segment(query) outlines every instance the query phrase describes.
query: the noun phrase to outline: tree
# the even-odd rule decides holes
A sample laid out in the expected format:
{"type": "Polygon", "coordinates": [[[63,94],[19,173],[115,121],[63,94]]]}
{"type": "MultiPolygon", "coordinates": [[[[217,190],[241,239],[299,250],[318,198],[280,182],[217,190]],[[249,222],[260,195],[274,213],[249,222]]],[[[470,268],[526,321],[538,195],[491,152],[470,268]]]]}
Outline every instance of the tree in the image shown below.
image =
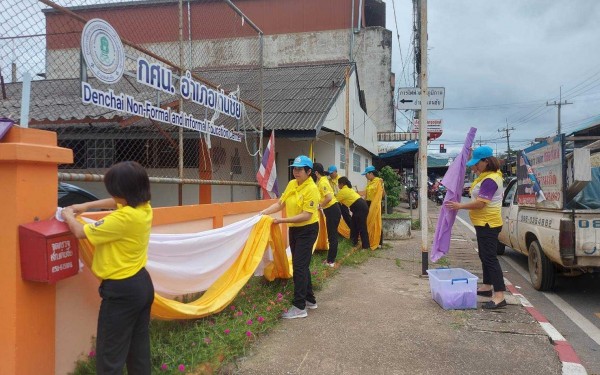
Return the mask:
{"type": "Polygon", "coordinates": [[[392,208],[396,206],[400,203],[401,183],[399,175],[389,166],[384,166],[380,171],[379,175],[383,179],[385,191],[387,198],[387,202],[388,208],[392,208]]]}

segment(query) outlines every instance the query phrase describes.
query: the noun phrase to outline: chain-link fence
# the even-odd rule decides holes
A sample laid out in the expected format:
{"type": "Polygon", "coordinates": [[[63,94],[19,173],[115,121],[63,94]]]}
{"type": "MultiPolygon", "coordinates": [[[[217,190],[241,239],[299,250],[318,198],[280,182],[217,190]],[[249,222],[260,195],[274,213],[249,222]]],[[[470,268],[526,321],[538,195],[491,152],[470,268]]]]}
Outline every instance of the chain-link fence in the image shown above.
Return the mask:
{"type": "MultiPolygon", "coordinates": [[[[146,167],[154,182],[203,184],[209,182],[216,184],[254,185],[262,132],[262,33],[228,0],[144,0],[136,1],[86,0],[3,0],[0,18],[0,53],[2,85],[0,115],[24,124],[21,105],[23,91],[27,92],[27,75],[31,75],[29,117],[29,127],[56,131],[60,146],[73,149],[75,163],[59,166],[63,180],[97,180],[114,162],[133,159],[146,167]],[[87,21],[98,18],[106,21],[117,33],[124,50],[123,77],[113,83],[106,83],[90,65],[82,48],[82,31],[87,21]],[[181,75],[188,79],[187,93],[183,94],[181,75]],[[197,131],[203,125],[212,130],[197,131]],[[210,103],[211,94],[216,102],[210,103]]],[[[112,58],[110,45],[101,40],[99,57],[112,58]]]]}

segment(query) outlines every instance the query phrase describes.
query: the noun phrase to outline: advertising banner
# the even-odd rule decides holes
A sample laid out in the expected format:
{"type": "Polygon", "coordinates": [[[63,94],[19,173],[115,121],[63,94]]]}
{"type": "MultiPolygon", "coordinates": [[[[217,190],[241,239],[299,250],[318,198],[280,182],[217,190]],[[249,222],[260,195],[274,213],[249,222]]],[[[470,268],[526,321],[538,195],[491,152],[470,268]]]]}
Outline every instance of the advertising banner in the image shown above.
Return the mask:
{"type": "Polygon", "coordinates": [[[542,207],[562,209],[564,202],[564,175],[563,171],[564,149],[564,137],[561,135],[553,138],[549,138],[537,144],[523,150],[518,156],[517,176],[518,180],[518,204],[522,206],[535,207],[542,207]]]}

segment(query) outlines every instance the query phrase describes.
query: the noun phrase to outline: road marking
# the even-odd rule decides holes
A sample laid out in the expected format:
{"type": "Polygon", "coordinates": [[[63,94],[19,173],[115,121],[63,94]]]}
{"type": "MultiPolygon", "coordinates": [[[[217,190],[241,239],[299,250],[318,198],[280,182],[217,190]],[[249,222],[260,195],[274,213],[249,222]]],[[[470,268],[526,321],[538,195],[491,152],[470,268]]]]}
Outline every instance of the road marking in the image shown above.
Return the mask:
{"type": "Polygon", "coordinates": [[[594,341],[600,346],[600,329],[597,327],[580,313],[560,297],[554,293],[548,292],[543,292],[544,295],[568,317],[584,332],[594,341]]]}
{"type": "Polygon", "coordinates": [[[538,322],[541,326],[546,332],[549,337],[554,341],[566,341],[564,337],[559,333],[553,325],[547,322],[538,322]]]}
{"type": "MultiPolygon", "coordinates": [[[[560,297],[554,293],[548,292],[541,292],[545,297],[560,310],[576,325],[595,342],[600,346],[600,329],[597,327],[560,297]]],[[[527,281],[530,282],[530,277],[528,272],[526,272],[512,260],[506,257],[501,258],[508,264],[527,281]]],[[[456,218],[464,224],[469,229],[473,232],[475,232],[474,227],[458,216],[456,218]]],[[[597,317],[600,313],[596,313],[597,317]]]]}

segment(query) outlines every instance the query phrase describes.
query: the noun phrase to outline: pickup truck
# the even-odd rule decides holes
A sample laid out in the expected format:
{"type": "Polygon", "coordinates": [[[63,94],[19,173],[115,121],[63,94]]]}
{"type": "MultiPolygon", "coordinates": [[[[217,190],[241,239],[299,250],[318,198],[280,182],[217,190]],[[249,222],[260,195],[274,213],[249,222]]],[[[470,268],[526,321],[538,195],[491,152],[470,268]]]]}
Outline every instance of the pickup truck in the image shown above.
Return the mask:
{"type": "Polygon", "coordinates": [[[505,245],[510,247],[519,252],[528,256],[528,265],[531,282],[536,290],[550,290],[554,285],[556,274],[560,273],[571,276],[576,276],[585,272],[600,272],[600,209],[559,209],[519,206],[517,198],[517,179],[513,179],[506,187],[502,204],[502,212],[503,226],[499,237],[498,254],[503,253],[505,245]]]}

